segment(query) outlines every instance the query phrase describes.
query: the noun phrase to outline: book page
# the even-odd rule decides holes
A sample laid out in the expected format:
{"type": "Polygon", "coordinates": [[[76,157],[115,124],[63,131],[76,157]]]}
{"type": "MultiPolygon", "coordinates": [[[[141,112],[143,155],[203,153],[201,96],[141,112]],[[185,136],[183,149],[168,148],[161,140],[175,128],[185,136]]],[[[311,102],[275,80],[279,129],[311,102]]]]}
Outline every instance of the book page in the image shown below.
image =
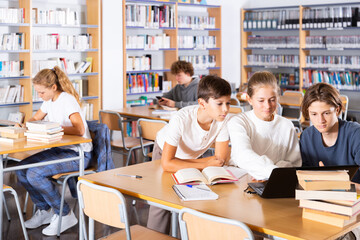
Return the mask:
{"type": "Polygon", "coordinates": [[[179,183],[183,183],[195,181],[198,181],[206,183],[207,181],[198,169],[192,168],[188,168],[179,170],[174,174],[177,179],[178,179],[179,183]]]}
{"type": "Polygon", "coordinates": [[[209,188],[205,185],[197,185],[193,187],[189,187],[188,185],[173,185],[173,189],[180,198],[184,201],[204,200],[214,200],[218,199],[219,196],[215,193],[209,188]]]}
{"type": "Polygon", "coordinates": [[[205,167],[202,172],[205,177],[206,179],[207,177],[208,182],[211,182],[215,180],[216,179],[223,178],[227,179],[231,179],[236,180],[231,174],[222,167],[205,167]]]}

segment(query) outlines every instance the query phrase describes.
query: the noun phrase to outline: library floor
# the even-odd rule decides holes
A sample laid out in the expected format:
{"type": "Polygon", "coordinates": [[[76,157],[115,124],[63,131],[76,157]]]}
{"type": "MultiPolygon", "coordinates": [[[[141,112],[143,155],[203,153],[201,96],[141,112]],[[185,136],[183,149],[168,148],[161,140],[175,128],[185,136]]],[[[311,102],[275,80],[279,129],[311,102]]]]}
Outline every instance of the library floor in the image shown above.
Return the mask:
{"type": "MultiPolygon", "coordinates": [[[[2,235],[4,240],[19,240],[24,239],[14,199],[11,194],[7,193],[5,195],[11,218],[11,221],[8,221],[5,212],[3,215],[3,230],[2,235]]],[[[39,229],[28,230],[29,239],[34,240],[54,240],[58,239],[67,240],[74,240],[79,238],[79,226],[77,225],[69,229],[61,234],[60,239],[55,236],[49,237],[42,234],[42,229],[46,227],[47,225],[37,228],[39,229]]],[[[137,219],[134,208],[130,205],[128,208],[128,212],[131,225],[134,224],[146,225],[148,210],[148,205],[137,203],[136,208],[138,219],[137,219]]],[[[26,193],[24,189],[17,181],[15,173],[6,173],[4,183],[12,186],[16,190],[19,197],[19,201],[22,208],[23,206],[26,193]]],[[[111,233],[120,230],[115,228],[106,226],[97,222],[95,225],[95,239],[108,235],[111,233]]],[[[78,218],[78,205],[75,199],[71,197],[70,193],[67,189],[66,196],[66,200],[69,204],[72,209],[78,218]]],[[[29,202],[25,216],[23,215],[25,220],[29,219],[32,215],[32,208],[33,204],[29,202]]],[[[123,156],[114,153],[114,161],[116,167],[121,167],[123,161],[119,161],[123,156]]]]}

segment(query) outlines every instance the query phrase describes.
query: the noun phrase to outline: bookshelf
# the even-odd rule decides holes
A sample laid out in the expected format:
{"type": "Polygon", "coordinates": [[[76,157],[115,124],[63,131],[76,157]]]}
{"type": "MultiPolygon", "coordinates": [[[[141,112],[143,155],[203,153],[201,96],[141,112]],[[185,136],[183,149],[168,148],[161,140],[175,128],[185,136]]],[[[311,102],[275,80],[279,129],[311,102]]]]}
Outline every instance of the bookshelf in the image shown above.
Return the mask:
{"type": "MultiPolygon", "coordinates": [[[[34,111],[38,110],[42,101],[33,96],[33,89],[31,81],[31,77],[35,76],[37,72],[46,66],[50,68],[61,63],[64,69],[66,61],[70,60],[74,62],[84,62],[86,58],[92,60],[91,71],[82,73],[76,72],[70,72],[69,68],[66,69],[70,80],[79,79],[87,82],[88,91],[81,99],[84,105],[92,104],[91,113],[90,117],[90,110],[87,117],[90,120],[99,118],[97,113],[101,108],[102,100],[101,90],[101,0],[53,1],[48,2],[33,0],[25,0],[13,1],[12,0],[0,2],[0,8],[16,8],[21,9],[24,18],[15,22],[6,20],[0,23],[0,35],[22,33],[23,48],[6,50],[2,47],[0,51],[0,61],[21,61],[21,73],[8,75],[0,73],[0,88],[10,85],[21,85],[23,88],[22,98],[14,102],[1,102],[0,106],[2,110],[1,118],[7,118],[7,114],[19,111],[25,113],[25,121],[31,117],[34,111]],[[50,44],[37,44],[36,36],[41,36],[45,39],[56,36],[55,47],[50,44]],[[83,43],[85,38],[90,47],[86,48],[82,45],[78,45],[78,42],[83,43]],[[58,11],[63,11],[59,15],[58,11]],[[49,17],[44,19],[44,15],[49,17]],[[67,41],[61,41],[66,38],[67,41]],[[75,39],[72,43],[71,39],[75,39]],[[50,65],[49,61],[53,61],[50,65]]],[[[51,43],[54,43],[53,38],[51,43]]]]}
{"type": "Polygon", "coordinates": [[[330,4],[295,6],[270,8],[242,9],[241,18],[241,42],[242,46],[241,53],[241,82],[245,83],[252,71],[264,69],[284,75],[290,74],[287,82],[278,80],[282,89],[302,90],[317,82],[324,81],[332,84],[341,91],[347,91],[356,92],[360,91],[359,81],[360,57],[360,37],[358,33],[360,25],[360,17],[359,13],[360,3],[340,3],[338,4],[330,4]],[[276,62],[276,55],[283,59],[290,55],[297,56],[294,60],[288,57],[288,65],[276,62]],[[259,65],[249,65],[250,60],[259,65]]]}
{"type": "Polygon", "coordinates": [[[221,76],[221,7],[213,5],[187,4],[165,1],[155,1],[123,0],[123,58],[124,66],[123,85],[124,93],[123,91],[124,106],[148,104],[151,103],[155,96],[162,95],[163,89],[171,89],[176,83],[175,78],[170,73],[171,64],[179,59],[192,62],[194,66],[195,75],[214,74],[221,76]],[[160,14],[154,15],[163,20],[148,21],[152,18],[147,13],[152,11],[160,14]],[[199,24],[186,25],[190,20],[199,24]],[[143,14],[135,15],[136,9],[143,14]]]}

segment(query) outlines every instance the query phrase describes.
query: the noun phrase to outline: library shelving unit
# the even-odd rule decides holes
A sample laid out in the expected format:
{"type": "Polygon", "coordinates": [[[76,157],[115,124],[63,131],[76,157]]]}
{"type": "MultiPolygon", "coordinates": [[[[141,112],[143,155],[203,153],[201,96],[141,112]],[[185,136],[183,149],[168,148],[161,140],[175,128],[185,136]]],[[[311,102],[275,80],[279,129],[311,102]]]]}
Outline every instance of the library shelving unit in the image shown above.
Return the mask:
{"type": "MultiPolygon", "coordinates": [[[[294,36],[298,37],[298,46],[291,49],[286,49],[286,51],[294,51],[294,55],[298,55],[298,66],[292,63],[293,67],[298,67],[298,73],[299,85],[283,86],[284,87],[298,90],[302,90],[317,82],[327,82],[332,84],[342,92],[349,96],[351,104],[353,93],[360,92],[360,36],[359,32],[360,26],[360,3],[347,3],[295,6],[287,7],[244,9],[242,10],[241,27],[242,33],[241,42],[242,46],[241,55],[241,79],[242,83],[246,82],[253,67],[248,65],[248,60],[255,51],[270,52],[270,54],[280,54],[284,49],[282,42],[270,41],[266,39],[270,31],[277,39],[290,34],[283,34],[292,31],[294,36]],[[256,44],[260,45],[265,43],[265,47],[259,47],[256,49],[249,47],[249,39],[256,44]],[[295,27],[284,28],[278,26],[284,24],[300,24],[295,27]],[[298,10],[298,14],[289,14],[287,17],[288,9],[298,10]],[[277,17],[275,16],[277,11],[281,14],[277,17]],[[268,43],[276,43],[269,47],[268,43]],[[257,25],[261,22],[260,29],[257,25]],[[251,26],[256,24],[256,29],[251,26]],[[252,23],[250,28],[248,22],[252,23]],[[250,34],[258,34],[255,36],[250,34]]],[[[266,68],[274,72],[278,72],[283,66],[271,63],[271,57],[266,60],[267,65],[261,67],[261,69],[266,68]]]]}
{"type": "Polygon", "coordinates": [[[1,34],[16,33],[24,33],[24,49],[10,51],[0,50],[1,61],[23,61],[22,72],[19,76],[9,76],[0,77],[0,81],[1,87],[8,85],[18,84],[23,86],[23,102],[5,103],[0,104],[1,109],[6,109],[9,113],[19,111],[25,113],[25,120],[29,119],[32,115],[34,110],[38,109],[41,102],[33,96],[34,91],[32,86],[31,79],[40,69],[34,69],[35,61],[42,61],[57,58],[71,59],[75,61],[85,61],[86,58],[91,58],[92,62],[92,71],[84,73],[68,74],[69,80],[76,79],[88,80],[88,91],[87,96],[82,96],[81,100],[86,104],[92,104],[92,116],[88,116],[89,119],[98,119],[98,112],[101,108],[102,103],[101,88],[101,10],[101,0],[57,1],[50,2],[38,0],[25,0],[13,1],[9,0],[1,3],[0,7],[8,9],[13,8],[23,9],[24,20],[17,23],[0,23],[1,34]],[[88,49],[69,49],[70,45],[66,46],[67,50],[51,49],[37,50],[34,46],[35,42],[34,38],[37,34],[50,35],[90,35],[92,40],[89,44],[92,47],[88,49]],[[60,24],[37,23],[37,21],[40,9],[54,15],[56,10],[65,9],[64,11],[77,11],[78,22],[73,24],[67,22],[60,24]]]}
{"type": "Polygon", "coordinates": [[[193,62],[196,75],[205,74],[216,74],[221,76],[221,7],[213,5],[187,4],[166,1],[123,0],[123,60],[124,64],[123,77],[123,98],[124,106],[148,104],[156,95],[162,95],[163,89],[169,89],[176,84],[175,78],[170,73],[171,64],[179,59],[193,62]],[[184,26],[186,18],[196,20],[198,24],[188,26],[184,26]],[[182,38],[191,38],[190,45],[183,45],[182,38]],[[210,18],[212,20],[211,24],[205,25],[204,21],[210,22],[210,18]],[[196,64],[200,61],[204,61],[207,64],[196,64]],[[210,58],[216,61],[211,63],[210,58]],[[179,28],[179,20],[182,24],[179,28]],[[139,15],[134,13],[139,11],[139,15]]]}

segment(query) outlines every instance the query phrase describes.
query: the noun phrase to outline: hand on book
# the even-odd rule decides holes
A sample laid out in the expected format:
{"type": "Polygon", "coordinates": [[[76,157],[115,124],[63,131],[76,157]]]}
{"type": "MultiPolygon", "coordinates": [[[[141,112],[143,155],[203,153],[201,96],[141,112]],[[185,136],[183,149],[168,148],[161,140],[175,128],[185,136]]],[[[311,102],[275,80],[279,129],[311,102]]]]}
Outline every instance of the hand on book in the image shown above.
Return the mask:
{"type": "Polygon", "coordinates": [[[25,124],[17,123],[16,122],[15,127],[24,128],[26,128],[26,125],[25,124]]]}

